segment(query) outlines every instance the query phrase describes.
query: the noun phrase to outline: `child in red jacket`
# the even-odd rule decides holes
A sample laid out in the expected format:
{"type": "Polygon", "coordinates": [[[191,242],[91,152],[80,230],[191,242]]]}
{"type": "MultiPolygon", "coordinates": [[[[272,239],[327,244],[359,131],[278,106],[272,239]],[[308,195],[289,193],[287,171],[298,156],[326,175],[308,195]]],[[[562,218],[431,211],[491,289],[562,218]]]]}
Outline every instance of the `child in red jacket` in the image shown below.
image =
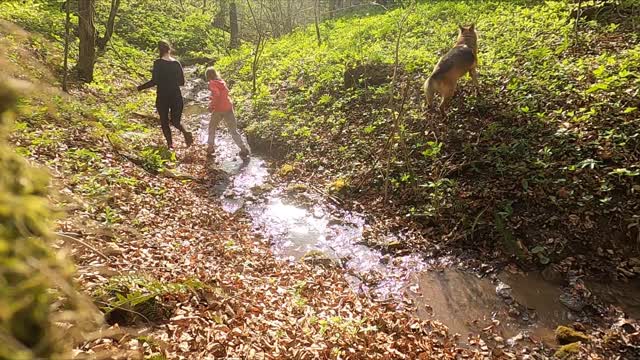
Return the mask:
{"type": "Polygon", "coordinates": [[[209,111],[212,113],[209,125],[208,146],[207,152],[211,155],[215,153],[215,132],[220,122],[224,120],[227,127],[234,141],[240,148],[240,156],[244,158],[249,155],[249,151],[247,147],[244,143],[237,129],[237,121],[235,117],[232,101],[229,96],[229,90],[218,72],[213,68],[208,68],[205,73],[211,93],[209,111]]]}

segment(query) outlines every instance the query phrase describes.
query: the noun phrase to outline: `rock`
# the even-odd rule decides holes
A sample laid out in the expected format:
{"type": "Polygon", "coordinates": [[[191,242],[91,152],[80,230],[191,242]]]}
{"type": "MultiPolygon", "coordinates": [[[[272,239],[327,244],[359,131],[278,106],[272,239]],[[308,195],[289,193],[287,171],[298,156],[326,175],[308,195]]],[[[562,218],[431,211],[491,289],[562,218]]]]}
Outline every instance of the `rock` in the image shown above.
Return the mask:
{"type": "Polygon", "coordinates": [[[108,256],[118,256],[123,254],[123,249],[116,244],[114,243],[107,243],[104,249],[103,248],[103,253],[108,256]]]}
{"type": "Polygon", "coordinates": [[[589,337],[583,333],[575,330],[566,326],[558,326],[555,331],[555,335],[557,340],[560,344],[567,344],[579,342],[589,342],[589,337]]]}
{"type": "Polygon", "coordinates": [[[553,266],[547,266],[541,273],[543,279],[551,283],[560,285],[564,283],[564,275],[553,266]]]}
{"type": "Polygon", "coordinates": [[[256,186],[252,188],[251,187],[251,192],[256,196],[260,196],[264,194],[273,190],[274,188],[274,186],[270,184],[266,183],[268,184],[264,184],[256,186]]]}
{"type": "Polygon", "coordinates": [[[560,359],[570,359],[572,358],[580,352],[580,347],[581,343],[579,342],[575,342],[563,346],[561,347],[555,352],[554,357],[560,359]]]}
{"type": "Polygon", "coordinates": [[[518,333],[518,334],[507,340],[507,344],[512,347],[519,341],[520,341],[525,338],[524,337],[523,333],[518,333]]]}
{"type": "Polygon", "coordinates": [[[562,304],[571,310],[577,312],[582,311],[582,309],[586,306],[585,302],[581,299],[573,295],[566,293],[564,293],[560,295],[559,299],[562,304]]]}
{"type": "Polygon", "coordinates": [[[628,261],[628,263],[632,266],[637,267],[635,266],[640,266],[640,259],[638,258],[630,258],[628,261]]]}
{"type": "Polygon", "coordinates": [[[518,309],[514,307],[510,307],[508,311],[509,316],[513,318],[518,318],[521,314],[521,313],[518,309]]]}
{"type": "Polygon", "coordinates": [[[496,288],[496,294],[503,298],[511,298],[511,287],[508,285],[502,282],[500,282],[496,288]]]}
{"type": "Polygon", "coordinates": [[[620,319],[614,326],[619,328],[623,331],[628,334],[636,333],[636,329],[632,322],[627,319],[620,319]]]}

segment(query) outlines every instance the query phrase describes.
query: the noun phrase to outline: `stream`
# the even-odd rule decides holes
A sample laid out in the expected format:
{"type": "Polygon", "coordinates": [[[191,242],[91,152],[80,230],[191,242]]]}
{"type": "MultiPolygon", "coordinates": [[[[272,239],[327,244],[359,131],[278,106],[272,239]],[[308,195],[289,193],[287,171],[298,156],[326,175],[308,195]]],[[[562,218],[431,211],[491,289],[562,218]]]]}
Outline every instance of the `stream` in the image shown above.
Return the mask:
{"type": "MultiPolygon", "coordinates": [[[[363,233],[368,226],[367,215],[344,210],[321,192],[305,184],[294,185],[272,182],[268,158],[254,154],[244,162],[238,155],[238,149],[222,125],[222,129],[217,132],[215,164],[227,175],[216,184],[215,191],[222,203],[225,211],[232,213],[243,210],[249,217],[255,230],[271,241],[274,256],[289,261],[302,261],[312,256],[344,268],[348,280],[355,290],[364,292],[378,301],[392,301],[412,309],[420,318],[440,321],[464,339],[469,335],[484,332],[503,339],[510,345],[530,339],[550,344],[554,341],[553,331],[556,326],[584,320],[587,312],[567,299],[567,289],[537,272],[506,271],[482,277],[472,272],[458,269],[456,258],[425,259],[420,253],[398,256],[385,255],[362,244],[363,233]]],[[[201,144],[206,144],[209,116],[207,105],[209,92],[204,81],[195,77],[195,68],[186,68],[187,76],[192,79],[185,88],[185,122],[192,128],[199,127],[198,139],[201,144]]],[[[636,284],[607,284],[595,283],[589,286],[591,293],[606,302],[613,304],[635,319],[640,316],[640,287],[636,284]]],[[[402,241],[402,234],[388,234],[390,238],[402,241]]]]}

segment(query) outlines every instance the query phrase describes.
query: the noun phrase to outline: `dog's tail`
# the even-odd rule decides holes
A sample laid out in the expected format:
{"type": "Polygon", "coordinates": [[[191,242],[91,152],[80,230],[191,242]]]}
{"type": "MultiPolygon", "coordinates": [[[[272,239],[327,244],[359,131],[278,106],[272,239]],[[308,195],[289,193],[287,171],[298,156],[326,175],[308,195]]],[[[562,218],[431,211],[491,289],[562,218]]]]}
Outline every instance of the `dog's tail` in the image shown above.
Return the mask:
{"type": "Polygon", "coordinates": [[[433,102],[436,89],[435,88],[435,80],[430,76],[425,82],[423,88],[426,98],[426,103],[427,107],[431,107],[431,105],[433,102]]]}

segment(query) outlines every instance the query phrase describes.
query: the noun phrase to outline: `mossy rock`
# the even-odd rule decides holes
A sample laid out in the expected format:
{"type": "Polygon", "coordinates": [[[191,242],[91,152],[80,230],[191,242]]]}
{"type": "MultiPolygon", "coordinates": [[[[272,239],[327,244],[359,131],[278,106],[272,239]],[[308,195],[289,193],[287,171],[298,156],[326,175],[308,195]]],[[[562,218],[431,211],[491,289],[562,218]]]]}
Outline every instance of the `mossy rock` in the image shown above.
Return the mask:
{"type": "Polygon", "coordinates": [[[252,194],[256,196],[260,196],[272,191],[273,191],[274,187],[272,184],[264,184],[256,186],[252,188],[251,189],[252,194]]]}
{"type": "Polygon", "coordinates": [[[569,359],[577,358],[578,353],[579,355],[581,343],[579,342],[574,342],[561,347],[555,352],[554,357],[558,359],[568,360],[569,359]]]}
{"type": "Polygon", "coordinates": [[[578,342],[589,342],[589,337],[585,334],[579,331],[573,329],[566,326],[558,326],[555,331],[555,335],[558,342],[563,345],[578,342]]]}
{"type": "Polygon", "coordinates": [[[295,183],[293,184],[289,184],[287,187],[287,192],[292,193],[303,193],[307,191],[308,190],[308,186],[306,184],[300,183],[295,183]]]}
{"type": "Polygon", "coordinates": [[[335,260],[331,258],[325,253],[321,251],[317,250],[311,250],[304,255],[301,259],[302,262],[312,265],[319,265],[325,267],[335,267],[337,264],[335,260]]]}

